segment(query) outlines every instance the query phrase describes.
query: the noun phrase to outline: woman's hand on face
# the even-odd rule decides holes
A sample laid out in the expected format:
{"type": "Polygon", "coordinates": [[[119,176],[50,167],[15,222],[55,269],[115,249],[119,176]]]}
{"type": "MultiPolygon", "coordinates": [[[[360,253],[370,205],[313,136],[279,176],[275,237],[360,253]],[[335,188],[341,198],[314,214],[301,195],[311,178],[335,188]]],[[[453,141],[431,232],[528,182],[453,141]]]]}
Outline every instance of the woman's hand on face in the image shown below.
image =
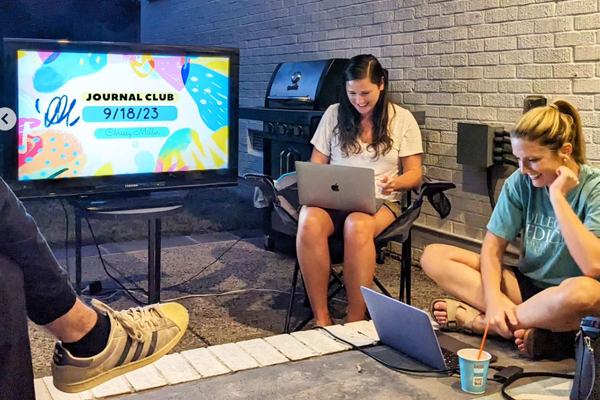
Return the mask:
{"type": "Polygon", "coordinates": [[[387,176],[377,180],[377,185],[380,189],[380,192],[384,195],[390,195],[395,189],[395,179],[387,176]]]}
{"type": "Polygon", "coordinates": [[[579,182],[577,175],[570,169],[565,166],[561,166],[556,170],[557,177],[551,185],[550,184],[549,191],[551,197],[556,196],[562,196],[566,197],[567,193],[577,186],[579,182]]]}

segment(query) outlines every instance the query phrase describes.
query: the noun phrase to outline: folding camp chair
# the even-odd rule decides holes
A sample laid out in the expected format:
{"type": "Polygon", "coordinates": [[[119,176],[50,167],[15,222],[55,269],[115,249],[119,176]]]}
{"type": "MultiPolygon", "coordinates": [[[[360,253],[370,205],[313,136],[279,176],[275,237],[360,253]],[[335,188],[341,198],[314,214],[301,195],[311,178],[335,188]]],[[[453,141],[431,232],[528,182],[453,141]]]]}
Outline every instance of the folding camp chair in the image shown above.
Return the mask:
{"type": "MultiPolygon", "coordinates": [[[[404,198],[406,203],[400,216],[375,239],[378,264],[383,264],[386,256],[390,254],[389,247],[390,242],[402,243],[400,286],[399,300],[411,303],[411,263],[412,259],[411,238],[411,228],[419,215],[424,199],[428,199],[441,218],[445,218],[450,212],[451,206],[449,201],[443,192],[456,186],[452,182],[437,181],[424,177],[421,187],[415,191],[417,197],[411,202],[411,191],[406,192],[404,198]]],[[[284,233],[295,237],[297,232],[300,205],[299,205],[295,172],[283,176],[276,182],[266,175],[256,174],[247,174],[243,177],[256,185],[254,204],[256,208],[272,207],[274,211],[281,220],[284,233]]],[[[289,333],[291,317],[298,277],[300,270],[299,264],[296,260],[284,329],[284,333],[289,333]]],[[[339,236],[332,236],[329,241],[331,264],[338,264],[343,262],[343,238],[339,236]]],[[[344,288],[342,273],[338,273],[331,269],[332,278],[329,285],[328,302],[344,288]]],[[[301,329],[313,318],[312,313],[294,328],[294,332],[301,329]]],[[[391,297],[389,292],[375,276],[374,283],[385,295],[391,297]]],[[[309,302],[305,297],[305,305],[309,302]]]]}

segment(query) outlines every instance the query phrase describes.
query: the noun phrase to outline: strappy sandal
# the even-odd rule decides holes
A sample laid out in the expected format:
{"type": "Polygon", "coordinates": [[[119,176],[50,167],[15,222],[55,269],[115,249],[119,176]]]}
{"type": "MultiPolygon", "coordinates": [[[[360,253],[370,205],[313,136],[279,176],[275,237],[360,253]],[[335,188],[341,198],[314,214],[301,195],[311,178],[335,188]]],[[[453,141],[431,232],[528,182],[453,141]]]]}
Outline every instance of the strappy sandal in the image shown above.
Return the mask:
{"type": "Polygon", "coordinates": [[[434,305],[439,302],[446,302],[447,321],[446,324],[440,326],[442,330],[453,332],[462,332],[472,334],[474,333],[472,327],[475,318],[481,314],[482,312],[465,303],[447,298],[435,298],[430,304],[430,313],[433,319],[437,321],[434,311],[441,311],[434,308],[434,305]],[[456,318],[456,312],[458,308],[463,308],[465,311],[465,320],[459,328],[456,318]]]}
{"type": "Polygon", "coordinates": [[[526,329],[523,339],[525,348],[525,352],[530,359],[535,360],[547,359],[555,361],[559,361],[568,358],[574,358],[575,354],[575,340],[577,331],[563,332],[553,332],[548,330],[536,328],[526,329]]]}

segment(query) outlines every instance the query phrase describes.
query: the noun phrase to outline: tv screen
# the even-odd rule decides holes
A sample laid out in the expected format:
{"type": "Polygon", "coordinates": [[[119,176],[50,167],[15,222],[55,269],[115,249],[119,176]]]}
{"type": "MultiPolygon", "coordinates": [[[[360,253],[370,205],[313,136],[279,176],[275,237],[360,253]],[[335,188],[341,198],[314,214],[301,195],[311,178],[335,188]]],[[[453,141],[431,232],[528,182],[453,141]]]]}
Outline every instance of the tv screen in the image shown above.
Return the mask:
{"type": "Polygon", "coordinates": [[[239,52],[235,49],[205,48],[104,43],[5,39],[3,66],[5,81],[4,101],[16,112],[18,123],[4,138],[4,177],[21,197],[104,193],[146,189],[168,189],[206,185],[228,185],[237,183],[237,126],[239,52]]]}

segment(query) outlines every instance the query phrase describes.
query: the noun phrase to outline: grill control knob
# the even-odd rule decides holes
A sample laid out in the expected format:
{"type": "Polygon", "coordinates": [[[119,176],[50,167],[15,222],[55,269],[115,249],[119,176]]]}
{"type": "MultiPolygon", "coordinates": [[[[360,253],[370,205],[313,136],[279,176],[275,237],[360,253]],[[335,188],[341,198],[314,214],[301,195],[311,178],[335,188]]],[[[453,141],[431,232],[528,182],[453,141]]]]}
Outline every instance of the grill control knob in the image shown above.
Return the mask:
{"type": "Polygon", "coordinates": [[[274,124],[269,122],[270,123],[265,124],[266,132],[270,134],[274,133],[274,128],[275,130],[274,124]]]}
{"type": "Polygon", "coordinates": [[[303,132],[304,131],[302,126],[294,126],[292,132],[294,136],[302,136],[303,132]]]}
{"type": "Polygon", "coordinates": [[[285,135],[287,130],[287,124],[278,124],[278,134],[283,135],[285,135]]]}

